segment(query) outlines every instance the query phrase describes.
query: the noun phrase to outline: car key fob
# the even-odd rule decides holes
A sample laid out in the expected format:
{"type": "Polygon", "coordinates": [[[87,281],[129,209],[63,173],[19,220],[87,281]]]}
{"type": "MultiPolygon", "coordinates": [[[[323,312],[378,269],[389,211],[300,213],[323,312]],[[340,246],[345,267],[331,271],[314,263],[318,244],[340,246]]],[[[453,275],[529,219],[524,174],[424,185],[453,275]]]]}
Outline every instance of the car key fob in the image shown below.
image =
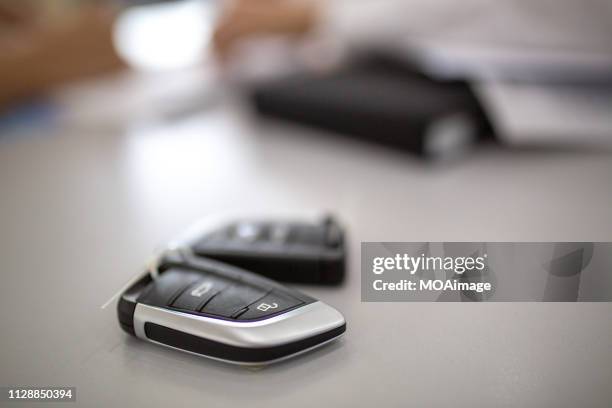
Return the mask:
{"type": "Polygon", "coordinates": [[[316,284],[338,284],[343,281],[345,273],[345,251],[343,230],[333,218],[327,217],[319,223],[290,222],[267,220],[248,220],[232,222],[224,226],[197,234],[180,246],[187,246],[198,256],[211,258],[237,266],[262,275],[274,280],[285,282],[316,284]]]}
{"type": "Polygon", "coordinates": [[[219,360],[240,364],[253,365],[272,363],[312,349],[339,337],[345,330],[345,320],[337,310],[300,292],[287,288],[271,280],[245,270],[216,261],[199,257],[195,258],[184,254],[180,256],[167,256],[161,261],[157,275],[145,275],[121,294],[118,304],[118,316],[121,327],[128,333],[145,340],[219,360]]]}

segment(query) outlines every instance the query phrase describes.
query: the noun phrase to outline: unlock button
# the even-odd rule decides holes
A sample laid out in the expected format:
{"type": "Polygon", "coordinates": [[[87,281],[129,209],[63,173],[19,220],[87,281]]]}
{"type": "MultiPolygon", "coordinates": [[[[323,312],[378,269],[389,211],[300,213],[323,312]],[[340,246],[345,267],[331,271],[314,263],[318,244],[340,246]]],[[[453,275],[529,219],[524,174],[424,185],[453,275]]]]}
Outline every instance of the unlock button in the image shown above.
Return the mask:
{"type": "Polygon", "coordinates": [[[257,319],[289,309],[299,305],[303,302],[287,294],[282,293],[275,291],[273,291],[264,297],[248,306],[248,309],[237,318],[240,320],[244,320],[257,319]]]}

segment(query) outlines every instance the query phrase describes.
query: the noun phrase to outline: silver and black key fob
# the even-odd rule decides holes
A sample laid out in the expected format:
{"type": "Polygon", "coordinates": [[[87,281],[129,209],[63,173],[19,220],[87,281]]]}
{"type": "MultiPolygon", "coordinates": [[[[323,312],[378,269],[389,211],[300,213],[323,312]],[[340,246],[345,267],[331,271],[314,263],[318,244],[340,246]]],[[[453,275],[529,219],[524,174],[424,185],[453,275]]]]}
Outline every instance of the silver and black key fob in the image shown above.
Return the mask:
{"type": "Polygon", "coordinates": [[[195,255],[211,258],[240,267],[278,281],[296,283],[331,285],[342,283],[345,275],[345,258],[344,231],[332,217],[328,216],[316,223],[294,221],[245,219],[236,221],[195,234],[189,241],[180,244],[190,248],[195,255]]]}
{"type": "Polygon", "coordinates": [[[130,334],[142,339],[211,358],[239,364],[256,365],[275,362],[320,346],[340,336],[346,329],[345,319],[337,310],[322,302],[263,277],[239,268],[205,258],[182,255],[178,257],[169,256],[162,260],[155,276],[147,274],[127,289],[120,297],[118,304],[118,316],[121,327],[130,334]]]}

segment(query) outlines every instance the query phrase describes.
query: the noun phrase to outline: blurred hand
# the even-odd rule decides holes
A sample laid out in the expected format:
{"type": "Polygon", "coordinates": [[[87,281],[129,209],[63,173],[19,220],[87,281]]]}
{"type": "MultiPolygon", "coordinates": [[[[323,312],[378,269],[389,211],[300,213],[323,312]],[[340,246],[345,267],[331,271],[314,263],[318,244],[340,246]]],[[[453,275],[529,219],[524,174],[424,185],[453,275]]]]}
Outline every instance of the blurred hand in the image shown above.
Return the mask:
{"type": "Polygon", "coordinates": [[[8,26],[26,23],[29,19],[33,17],[32,10],[27,6],[19,6],[10,2],[5,4],[0,4],[0,27],[4,25],[8,26]]]}
{"type": "Polygon", "coordinates": [[[226,56],[233,47],[245,39],[265,35],[276,35],[299,36],[307,32],[316,24],[317,16],[317,7],[313,0],[237,0],[226,5],[226,8],[219,18],[214,34],[214,44],[216,52],[222,57],[226,56]]]}
{"type": "Polygon", "coordinates": [[[121,68],[123,64],[115,52],[112,41],[113,13],[99,8],[87,8],[60,21],[48,22],[35,18],[24,18],[22,24],[17,20],[3,31],[0,41],[0,107],[47,91],[49,88],[75,80],[101,74],[121,68]]]}

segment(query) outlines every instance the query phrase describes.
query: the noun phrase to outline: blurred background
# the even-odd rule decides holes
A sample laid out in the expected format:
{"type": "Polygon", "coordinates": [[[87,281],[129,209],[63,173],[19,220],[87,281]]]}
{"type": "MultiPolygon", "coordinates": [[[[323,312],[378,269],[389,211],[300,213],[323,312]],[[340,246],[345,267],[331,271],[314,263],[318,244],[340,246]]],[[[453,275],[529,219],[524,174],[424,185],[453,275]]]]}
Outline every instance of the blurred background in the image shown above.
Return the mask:
{"type": "MultiPolygon", "coordinates": [[[[526,220],[539,216],[538,205],[545,209],[543,217],[558,229],[586,217],[602,226],[597,210],[609,206],[612,132],[612,2],[604,0],[572,1],[426,1],[311,0],[33,1],[0,0],[0,172],[5,193],[3,217],[20,220],[29,202],[33,210],[44,202],[92,224],[99,210],[113,207],[115,214],[132,211],[147,225],[155,217],[162,236],[198,217],[224,210],[290,209],[335,211],[350,218],[384,212],[410,199],[403,217],[422,213],[417,222],[443,229],[468,224],[477,231],[489,231],[480,217],[471,221],[465,214],[486,215],[501,207],[526,220]],[[71,206],[99,194],[92,211],[70,210],[71,206]]],[[[525,222],[523,236],[547,230],[525,222]]]]}
{"type": "Polygon", "coordinates": [[[467,305],[360,303],[360,241],[612,241],[612,2],[604,0],[234,0],[129,1],[0,0],[0,255],[3,281],[0,285],[0,320],[9,330],[2,332],[0,384],[76,385],[84,406],[141,404],[143,396],[162,407],[181,401],[220,406],[228,399],[254,406],[346,405],[348,389],[364,389],[359,401],[366,407],[385,401],[403,407],[408,394],[415,406],[610,406],[610,305],[521,304],[467,305]],[[346,340],[310,356],[254,374],[124,338],[111,308],[99,308],[141,268],[152,252],[196,220],[223,214],[316,217],[325,212],[333,213],[348,230],[347,282],[340,288],[299,287],[342,311],[349,323],[346,340]]]}
{"type": "Polygon", "coordinates": [[[4,249],[22,248],[25,241],[61,255],[85,238],[111,252],[120,246],[111,242],[121,238],[144,249],[129,254],[143,260],[143,254],[198,218],[225,212],[334,212],[357,232],[354,239],[443,240],[609,239],[612,160],[612,3],[604,0],[574,1],[415,1],[320,0],[30,1],[0,0],[0,168],[4,249]]]}
{"type": "Polygon", "coordinates": [[[65,126],[79,125],[98,131],[105,126],[121,131],[139,122],[201,113],[232,91],[249,108],[263,116],[352,136],[420,154],[427,159],[448,158],[485,139],[483,132],[515,148],[543,144],[553,149],[607,143],[611,132],[610,86],[612,82],[611,5],[607,0],[529,2],[518,0],[492,2],[473,0],[458,6],[447,1],[347,0],[335,2],[319,0],[196,1],[93,0],[0,1],[1,60],[0,99],[2,133],[10,132],[15,125],[30,127],[60,118],[65,126]],[[426,140],[439,129],[443,127],[443,142],[426,140]]]}

